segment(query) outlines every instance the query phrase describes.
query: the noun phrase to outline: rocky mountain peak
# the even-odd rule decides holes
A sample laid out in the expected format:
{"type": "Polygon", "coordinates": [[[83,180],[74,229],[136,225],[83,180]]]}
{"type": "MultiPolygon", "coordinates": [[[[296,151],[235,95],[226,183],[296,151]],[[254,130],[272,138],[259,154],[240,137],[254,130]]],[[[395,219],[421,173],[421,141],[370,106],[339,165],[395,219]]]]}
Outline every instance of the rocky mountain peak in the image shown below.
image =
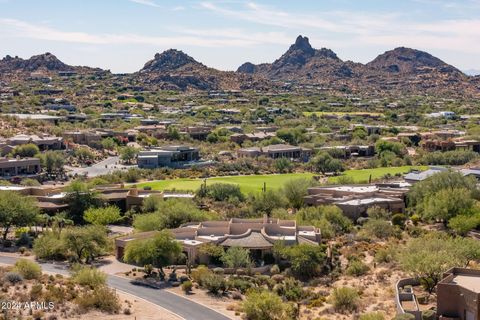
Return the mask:
{"type": "Polygon", "coordinates": [[[194,59],[180,50],[173,49],[169,49],[161,53],[156,53],[153,60],[148,61],[144,66],[141,72],[162,71],[171,71],[179,68],[188,64],[192,64],[200,66],[202,65],[194,59]]]}
{"type": "Polygon", "coordinates": [[[380,69],[394,73],[415,73],[424,68],[433,68],[443,72],[450,72],[461,73],[459,70],[447,64],[440,59],[426,52],[406,47],[399,47],[392,50],[384,52],[366,65],[376,69],[380,69]]]}
{"type": "Polygon", "coordinates": [[[304,37],[301,35],[299,35],[296,39],[295,43],[292,46],[291,44],[290,50],[299,50],[304,52],[313,54],[314,52],[314,50],[310,44],[309,41],[308,37],[304,37]]]}

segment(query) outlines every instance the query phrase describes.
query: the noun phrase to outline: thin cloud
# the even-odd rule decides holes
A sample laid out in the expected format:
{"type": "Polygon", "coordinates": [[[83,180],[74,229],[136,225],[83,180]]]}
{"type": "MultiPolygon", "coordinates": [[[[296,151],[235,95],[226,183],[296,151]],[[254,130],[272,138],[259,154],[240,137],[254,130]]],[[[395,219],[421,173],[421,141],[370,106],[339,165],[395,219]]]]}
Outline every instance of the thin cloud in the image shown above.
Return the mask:
{"type": "Polygon", "coordinates": [[[152,7],[159,7],[161,6],[151,0],[128,0],[128,1],[139,4],[152,7]]]}
{"type": "Polygon", "coordinates": [[[265,42],[265,39],[271,39],[266,43],[286,43],[287,37],[279,33],[244,33],[240,30],[233,31],[197,30],[180,30],[181,35],[163,36],[146,36],[138,34],[129,33],[125,34],[94,34],[83,32],[62,31],[48,26],[28,23],[17,19],[0,19],[0,37],[5,38],[20,37],[32,39],[53,41],[60,42],[105,45],[139,44],[160,47],[190,46],[209,47],[246,47],[260,44],[265,42]]]}

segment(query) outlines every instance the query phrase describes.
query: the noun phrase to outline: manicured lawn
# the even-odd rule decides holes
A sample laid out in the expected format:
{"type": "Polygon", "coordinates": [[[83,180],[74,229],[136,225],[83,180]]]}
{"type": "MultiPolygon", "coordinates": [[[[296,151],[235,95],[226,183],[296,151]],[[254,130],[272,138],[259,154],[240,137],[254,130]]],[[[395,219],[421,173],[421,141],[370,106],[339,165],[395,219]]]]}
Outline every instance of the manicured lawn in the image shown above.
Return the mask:
{"type": "MultiPolygon", "coordinates": [[[[282,187],[286,181],[299,178],[311,178],[317,174],[311,173],[294,173],[292,174],[282,174],[262,175],[240,176],[216,177],[207,179],[207,184],[220,183],[230,183],[239,185],[243,192],[248,193],[261,191],[265,182],[267,189],[277,189],[282,187]]],[[[147,182],[136,184],[140,188],[145,186],[149,186],[156,190],[185,190],[194,191],[198,189],[204,181],[201,179],[173,179],[171,180],[163,180],[147,182]]],[[[349,170],[344,172],[344,175],[352,177],[355,182],[368,182],[370,174],[374,180],[380,178],[389,173],[394,176],[397,173],[407,173],[414,167],[408,166],[400,167],[381,168],[358,170],[349,170]]],[[[328,181],[334,183],[339,177],[330,177],[328,181]]],[[[415,167],[418,169],[426,169],[426,167],[415,167]]]]}
{"type": "MultiPolygon", "coordinates": [[[[425,170],[429,167],[423,166],[416,166],[418,167],[410,166],[403,166],[399,167],[385,167],[372,169],[354,170],[348,170],[343,173],[343,175],[350,177],[356,182],[368,182],[371,174],[372,181],[373,180],[381,178],[387,174],[394,175],[400,173],[408,173],[412,169],[425,170]]],[[[339,176],[335,177],[330,177],[328,182],[334,183],[338,180],[339,176]]]]}

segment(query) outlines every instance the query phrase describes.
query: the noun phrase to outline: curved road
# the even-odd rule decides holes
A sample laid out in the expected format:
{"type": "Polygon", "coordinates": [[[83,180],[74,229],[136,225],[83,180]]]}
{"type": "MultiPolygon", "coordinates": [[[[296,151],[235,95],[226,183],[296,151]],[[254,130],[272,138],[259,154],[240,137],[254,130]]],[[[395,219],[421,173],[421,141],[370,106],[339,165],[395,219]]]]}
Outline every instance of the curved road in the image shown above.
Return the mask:
{"type": "MultiPolygon", "coordinates": [[[[230,318],[211,309],[165,290],[148,288],[131,284],[129,280],[116,276],[108,275],[107,283],[111,287],[138,297],[148,301],[170,311],[175,314],[186,320],[230,320],[230,318]]],[[[40,263],[43,270],[52,273],[56,273],[64,275],[69,275],[68,270],[63,266],[47,263],[40,263]]],[[[4,256],[0,256],[0,263],[4,264],[13,265],[18,259],[14,257],[4,256]]]]}

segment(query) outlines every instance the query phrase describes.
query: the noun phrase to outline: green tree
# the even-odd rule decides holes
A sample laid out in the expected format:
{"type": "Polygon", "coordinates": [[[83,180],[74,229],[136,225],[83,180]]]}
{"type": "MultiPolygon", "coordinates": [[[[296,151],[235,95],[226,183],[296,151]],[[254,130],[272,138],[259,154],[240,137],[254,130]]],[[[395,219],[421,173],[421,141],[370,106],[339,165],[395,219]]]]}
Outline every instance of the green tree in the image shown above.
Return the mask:
{"type": "Polygon", "coordinates": [[[360,234],[369,237],[374,237],[380,239],[387,239],[395,234],[395,227],[389,222],[385,220],[379,219],[371,219],[365,223],[361,229],[360,234]]]}
{"type": "Polygon", "coordinates": [[[129,164],[134,160],[138,153],[138,150],[135,148],[131,146],[128,146],[124,147],[119,150],[120,158],[123,161],[128,164],[129,164]]]}
{"type": "Polygon", "coordinates": [[[71,256],[72,261],[81,263],[83,262],[90,263],[97,257],[105,253],[109,250],[110,244],[107,237],[106,229],[101,226],[96,226],[90,225],[90,226],[66,228],[61,236],[61,241],[68,256],[71,256]]]}
{"type": "Polygon", "coordinates": [[[266,214],[266,215],[270,216],[273,210],[277,208],[281,208],[287,206],[286,200],[281,191],[273,190],[267,190],[266,192],[262,192],[258,194],[252,195],[249,200],[252,211],[256,215],[266,214]]]}
{"type": "Polygon", "coordinates": [[[251,262],[249,254],[249,250],[239,247],[230,247],[225,251],[221,257],[221,261],[229,268],[243,268],[251,266],[251,262]]]}
{"type": "Polygon", "coordinates": [[[476,187],[476,178],[469,176],[465,177],[461,173],[452,171],[447,171],[443,172],[437,173],[428,178],[413,185],[408,194],[408,203],[410,207],[414,207],[421,215],[423,212],[430,199],[437,197],[437,193],[443,190],[451,189],[465,189],[471,191],[471,198],[475,199],[479,199],[479,192],[476,187]]]}
{"type": "Polygon", "coordinates": [[[400,262],[403,269],[419,279],[426,289],[431,293],[442,278],[443,272],[455,266],[467,266],[471,260],[479,260],[480,254],[480,243],[473,239],[461,238],[452,238],[445,235],[437,234],[432,234],[410,240],[400,255],[400,262]]]}
{"type": "Polygon", "coordinates": [[[298,225],[313,225],[320,228],[324,237],[332,237],[350,231],[353,225],[351,220],[347,218],[337,206],[331,205],[321,205],[323,206],[307,207],[301,208],[296,214],[296,220],[298,225]],[[330,230],[330,235],[325,233],[330,230]]]}
{"type": "Polygon", "coordinates": [[[450,189],[443,189],[435,193],[430,197],[424,199],[421,213],[424,220],[434,220],[436,219],[445,221],[445,222],[458,215],[465,214],[470,214],[476,201],[472,197],[472,191],[464,188],[454,188],[450,189]]]}
{"type": "Polygon", "coordinates": [[[168,230],[162,230],[157,235],[150,239],[139,239],[128,243],[125,250],[124,260],[128,263],[133,263],[139,265],[145,265],[150,264],[159,269],[159,273],[164,277],[163,267],[173,264],[182,254],[181,244],[176,241],[168,230]]]}
{"type": "Polygon", "coordinates": [[[162,202],[158,202],[156,212],[151,213],[135,215],[133,223],[134,228],[140,231],[149,231],[176,228],[185,223],[195,221],[201,221],[212,220],[218,216],[214,213],[204,211],[197,208],[193,201],[186,199],[169,199],[162,202]]]}
{"type": "Polygon", "coordinates": [[[14,191],[0,191],[0,225],[3,229],[3,240],[5,241],[9,232],[13,226],[18,227],[22,227],[29,226],[35,223],[38,217],[39,210],[33,198],[27,197],[14,191]]]}
{"type": "Polygon", "coordinates": [[[343,165],[341,161],[337,159],[335,159],[327,152],[321,152],[311,160],[311,164],[312,164],[314,170],[323,174],[327,173],[328,172],[333,172],[335,173],[340,172],[345,170],[343,165]]]}
{"type": "Polygon", "coordinates": [[[201,245],[199,249],[199,253],[205,255],[209,257],[211,263],[215,265],[219,265],[221,262],[221,258],[224,254],[224,250],[221,246],[211,243],[206,243],[202,245],[201,245]]]}
{"type": "Polygon", "coordinates": [[[114,150],[117,146],[117,144],[113,138],[107,137],[109,138],[106,138],[102,139],[101,143],[103,148],[107,150],[114,150]]]}
{"type": "Polygon", "coordinates": [[[117,206],[105,206],[107,207],[94,208],[90,208],[85,211],[84,216],[84,220],[89,223],[96,225],[101,225],[105,226],[109,224],[115,223],[121,219],[120,210],[117,206]]]}
{"type": "Polygon", "coordinates": [[[297,245],[284,247],[280,253],[283,258],[290,262],[292,271],[294,275],[300,278],[308,279],[320,274],[326,260],[325,247],[321,246],[305,244],[301,244],[297,245]]]}
{"type": "Polygon", "coordinates": [[[314,181],[311,179],[293,179],[286,182],[283,187],[283,192],[291,207],[296,208],[294,209],[299,209],[304,206],[304,197],[308,195],[307,189],[313,185],[314,181]]]}
{"type": "Polygon", "coordinates": [[[389,152],[393,153],[395,156],[402,157],[406,152],[405,146],[399,142],[395,142],[383,140],[379,140],[375,145],[375,149],[380,158],[381,157],[382,157],[384,153],[389,152]]]}
{"type": "Polygon", "coordinates": [[[448,227],[455,231],[458,235],[464,236],[470,231],[477,228],[480,224],[480,213],[476,212],[477,213],[470,215],[466,214],[468,215],[461,214],[463,215],[458,215],[450,219],[448,223],[448,227]]]}
{"type": "Polygon", "coordinates": [[[62,152],[58,151],[52,151],[50,150],[40,155],[40,159],[43,166],[49,175],[50,174],[58,174],[63,172],[63,168],[65,163],[65,157],[62,152]]]}
{"type": "Polygon", "coordinates": [[[78,180],[74,180],[66,189],[67,193],[66,198],[66,202],[70,205],[67,214],[68,218],[72,220],[76,224],[80,224],[84,223],[83,216],[85,211],[90,208],[93,207],[93,208],[101,206],[102,202],[97,193],[91,190],[90,189],[87,184],[78,180]]]}
{"type": "Polygon", "coordinates": [[[75,148],[73,155],[77,158],[80,163],[85,164],[92,162],[95,160],[95,155],[89,148],[85,147],[80,147],[76,149],[75,148]]]}
{"type": "Polygon", "coordinates": [[[293,167],[292,161],[291,161],[287,158],[278,158],[280,159],[276,159],[274,163],[274,166],[277,172],[282,173],[284,173],[291,172],[293,167]]]}
{"type": "Polygon", "coordinates": [[[25,144],[17,146],[12,150],[12,155],[15,157],[33,157],[40,153],[38,146],[32,143],[27,143],[29,144],[25,144]]]}
{"type": "Polygon", "coordinates": [[[244,202],[245,198],[238,185],[226,183],[215,183],[207,186],[202,185],[200,189],[197,190],[196,195],[202,197],[207,197],[212,199],[216,201],[224,201],[235,198],[244,202]]]}

